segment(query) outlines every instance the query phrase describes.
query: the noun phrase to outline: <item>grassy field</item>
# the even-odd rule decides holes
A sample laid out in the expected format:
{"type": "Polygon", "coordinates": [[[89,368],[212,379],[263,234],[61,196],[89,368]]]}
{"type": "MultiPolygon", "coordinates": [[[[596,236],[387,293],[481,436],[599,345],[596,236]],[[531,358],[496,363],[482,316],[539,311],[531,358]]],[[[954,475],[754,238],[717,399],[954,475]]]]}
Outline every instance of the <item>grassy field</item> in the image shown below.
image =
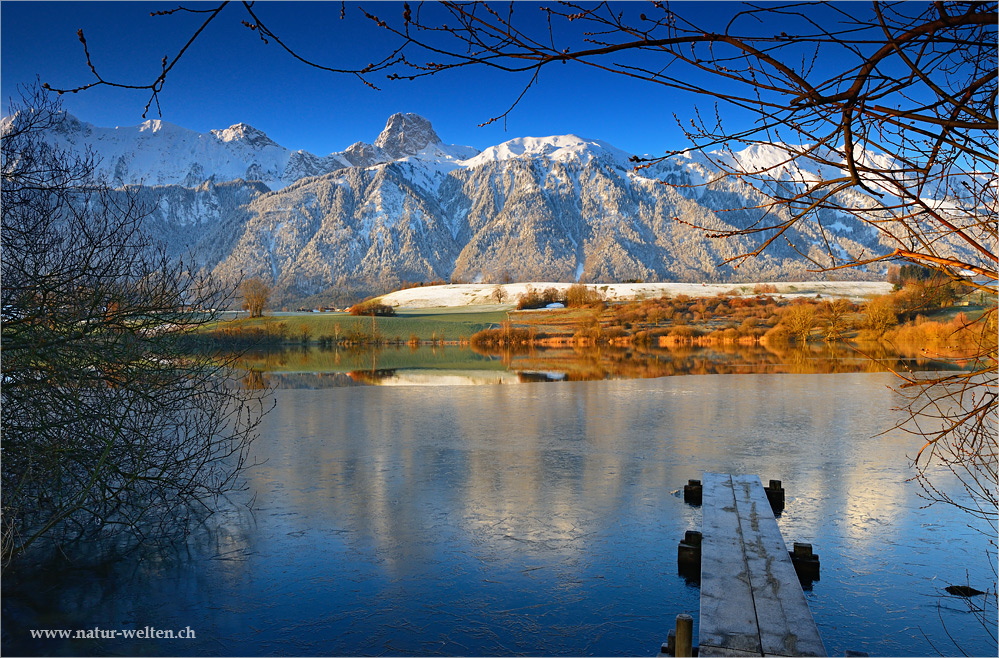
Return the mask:
{"type": "Polygon", "coordinates": [[[374,327],[374,333],[388,340],[408,341],[413,335],[423,341],[455,341],[466,340],[476,332],[497,326],[508,317],[506,312],[494,310],[475,312],[466,309],[444,312],[437,310],[401,313],[395,317],[381,317],[353,316],[343,313],[326,313],[268,316],[250,319],[246,318],[222,322],[206,327],[205,331],[213,331],[225,327],[241,331],[259,329],[270,332],[277,332],[283,323],[289,337],[293,339],[302,335],[304,330],[313,342],[321,337],[344,336],[353,333],[371,335],[374,327]]]}
{"type": "Polygon", "coordinates": [[[534,328],[539,331],[552,335],[572,335],[580,326],[596,317],[604,316],[604,311],[587,308],[567,308],[555,310],[526,310],[515,312],[511,318],[515,325],[526,325],[534,328]]]}
{"type": "MultiPolygon", "coordinates": [[[[530,328],[542,336],[570,338],[579,332],[596,331],[606,339],[634,337],[638,332],[654,332],[653,342],[658,342],[658,336],[669,332],[671,327],[694,328],[698,336],[721,330],[760,337],[781,320],[787,308],[787,299],[741,300],[718,297],[668,301],[658,300],[611,304],[604,308],[576,308],[516,311],[493,305],[401,310],[393,317],[354,316],[343,313],[320,313],[278,314],[252,319],[245,318],[222,322],[206,327],[204,331],[234,334],[260,332],[277,338],[279,343],[310,343],[329,344],[336,341],[347,344],[431,342],[464,343],[481,330],[498,328],[509,319],[514,327],[530,328]],[[670,315],[653,317],[650,313],[660,306],[670,315]],[[745,324],[747,317],[753,321],[751,326],[745,324]]],[[[927,309],[923,315],[927,320],[946,323],[962,312],[972,319],[979,317],[987,308],[974,305],[927,309]]],[[[846,338],[855,338],[864,318],[861,308],[854,306],[843,316],[848,326],[841,335],[846,338]]],[[[810,298],[805,303],[813,307],[815,316],[813,338],[822,338],[822,301],[810,298]]]]}

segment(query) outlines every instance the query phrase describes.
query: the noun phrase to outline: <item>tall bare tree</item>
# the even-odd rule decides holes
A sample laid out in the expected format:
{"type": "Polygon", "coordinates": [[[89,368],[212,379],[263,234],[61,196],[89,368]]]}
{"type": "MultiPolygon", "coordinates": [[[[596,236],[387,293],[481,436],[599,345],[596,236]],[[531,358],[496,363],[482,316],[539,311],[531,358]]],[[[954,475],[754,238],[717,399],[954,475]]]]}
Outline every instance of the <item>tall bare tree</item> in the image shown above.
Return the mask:
{"type": "Polygon", "coordinates": [[[262,317],[263,311],[269,300],[271,289],[269,285],[261,279],[257,278],[244,280],[240,286],[240,291],[243,297],[243,301],[242,305],[243,309],[248,310],[251,318],[256,317],[262,317]]]}
{"type": "Polygon", "coordinates": [[[130,531],[115,537],[141,538],[187,532],[190,520],[213,510],[218,497],[235,487],[264,407],[263,393],[239,387],[232,359],[219,354],[207,359],[190,357],[185,342],[186,333],[215,318],[203,309],[221,308],[225,292],[157,249],[141,232],[142,211],[130,196],[118,194],[94,178],[94,158],[73,156],[48,146],[43,134],[64,116],[46,94],[36,93],[23,101],[2,124],[2,159],[0,257],[0,330],[2,334],[0,448],[2,456],[2,565],[35,545],[106,535],[116,528],[130,531]]]}
{"type": "MultiPolygon", "coordinates": [[[[371,87],[378,76],[410,80],[474,68],[489,68],[526,76],[526,85],[511,94],[512,105],[486,123],[505,118],[538,81],[542,71],[564,63],[623,76],[657,87],[693,93],[712,104],[677,120],[690,144],[635,165],[646,167],[694,150],[721,173],[702,185],[747,193],[759,220],[745,229],[701,226],[709,237],[757,236],[756,247],[727,261],[735,266],[783,240],[823,272],[904,262],[930,267],[966,289],[992,292],[999,264],[995,251],[997,235],[997,2],[932,2],[812,3],[717,5],[708,18],[689,12],[690,3],[560,3],[554,4],[456,2],[372,5],[361,14],[394,40],[382,58],[362,66],[308,58],[295,48],[292,36],[274,31],[265,5],[226,3],[200,10],[206,19],[175,56],[164,58],[161,73],[148,84],[127,85],[103,79],[92,59],[82,31],[79,36],[96,80],[74,90],[106,85],[150,91],[146,111],[157,101],[172,68],[210,24],[232,8],[252,35],[308,66],[353,76],[371,87]],[[824,250],[792,243],[790,228],[801,222],[815,222],[823,236],[828,229],[820,217],[852,217],[881,236],[886,249],[877,253],[843,253],[826,242],[824,250]],[[759,146],[780,154],[761,163],[741,156],[759,146]],[[738,124],[732,115],[752,117],[738,124]]],[[[994,305],[973,323],[981,339],[971,372],[926,378],[899,372],[903,386],[916,393],[909,408],[916,432],[926,441],[917,463],[928,465],[934,456],[953,467],[982,506],[978,513],[996,523],[996,309],[994,305]]],[[[929,495],[941,496],[924,478],[929,495]]]]}

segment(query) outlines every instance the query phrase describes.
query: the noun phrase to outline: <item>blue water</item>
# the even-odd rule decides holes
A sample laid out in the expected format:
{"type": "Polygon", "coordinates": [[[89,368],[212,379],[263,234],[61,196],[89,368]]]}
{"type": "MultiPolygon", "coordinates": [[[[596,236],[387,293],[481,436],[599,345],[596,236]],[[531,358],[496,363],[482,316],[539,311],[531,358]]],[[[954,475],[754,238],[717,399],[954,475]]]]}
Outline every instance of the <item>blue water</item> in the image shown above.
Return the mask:
{"type": "Polygon", "coordinates": [[[677,574],[676,547],[685,530],[700,528],[700,512],[676,494],[686,481],[708,471],[748,473],[783,481],[788,503],[778,522],[786,541],[809,541],[821,558],[821,578],[806,595],[830,656],[854,650],[880,655],[961,655],[949,635],[970,655],[997,655],[996,642],[966,605],[986,605],[995,632],[995,597],[965,600],[943,593],[949,583],[995,590],[995,575],[986,552],[989,535],[976,531],[972,520],[951,507],[924,507],[906,457],[919,449],[912,437],[889,429],[897,403],[890,374],[688,376],[645,380],[478,386],[414,386],[281,390],[253,451],[264,463],[247,474],[254,511],[237,504],[194,534],[183,549],[140,554],[96,570],[67,564],[41,566],[29,576],[4,577],[3,654],[278,655],[655,655],[677,613],[698,614],[698,590],[677,574]],[[195,640],[30,640],[31,628],[94,628],[194,629],[195,640]]]}

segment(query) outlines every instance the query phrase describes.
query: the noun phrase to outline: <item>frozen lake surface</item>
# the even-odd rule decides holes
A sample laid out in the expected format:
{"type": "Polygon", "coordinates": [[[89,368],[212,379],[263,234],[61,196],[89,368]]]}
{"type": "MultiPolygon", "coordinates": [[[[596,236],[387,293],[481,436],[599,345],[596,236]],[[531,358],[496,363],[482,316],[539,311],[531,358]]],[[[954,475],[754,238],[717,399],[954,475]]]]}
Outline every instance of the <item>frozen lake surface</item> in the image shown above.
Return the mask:
{"type": "Polygon", "coordinates": [[[253,452],[264,463],[247,473],[255,510],[236,507],[193,535],[183,550],[142,555],[94,568],[65,563],[15,578],[4,576],[3,654],[262,655],[655,655],[677,613],[698,614],[699,591],[676,574],[676,547],[685,530],[700,528],[700,509],[684,504],[676,490],[706,470],[782,479],[788,502],[778,521],[786,541],[809,541],[822,560],[821,579],[805,594],[831,656],[854,650],[887,655],[961,655],[948,634],[970,655],[995,655],[998,647],[961,599],[943,592],[950,583],[994,589],[986,536],[968,527],[970,519],[950,507],[924,507],[907,460],[918,448],[912,437],[888,430],[897,401],[891,374],[771,375],[746,374],[508,386],[375,386],[277,391],[278,408],[268,416],[253,452]],[[31,628],[95,628],[194,629],[196,640],[30,640],[31,628]]]}

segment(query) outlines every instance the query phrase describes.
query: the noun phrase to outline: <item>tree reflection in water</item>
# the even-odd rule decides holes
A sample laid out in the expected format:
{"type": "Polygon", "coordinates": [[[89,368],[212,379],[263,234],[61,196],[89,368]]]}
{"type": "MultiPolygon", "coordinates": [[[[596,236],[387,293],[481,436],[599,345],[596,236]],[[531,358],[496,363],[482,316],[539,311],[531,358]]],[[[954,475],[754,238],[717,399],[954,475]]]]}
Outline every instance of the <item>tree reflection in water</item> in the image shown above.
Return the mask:
{"type": "Polygon", "coordinates": [[[729,374],[805,374],[952,371],[971,365],[958,360],[941,361],[929,358],[917,349],[907,351],[882,343],[853,344],[827,342],[804,345],[738,345],[649,347],[621,346],[483,348],[460,346],[415,347],[408,345],[340,350],[303,347],[247,353],[244,363],[248,370],[247,386],[324,387],[350,385],[375,385],[398,379],[400,373],[420,372],[423,377],[432,379],[435,373],[451,377],[461,373],[493,373],[481,379],[482,383],[556,381],[589,381],[613,379],[638,379],[685,375],[729,374]],[[504,372],[513,375],[513,379],[497,376],[504,372]]]}

